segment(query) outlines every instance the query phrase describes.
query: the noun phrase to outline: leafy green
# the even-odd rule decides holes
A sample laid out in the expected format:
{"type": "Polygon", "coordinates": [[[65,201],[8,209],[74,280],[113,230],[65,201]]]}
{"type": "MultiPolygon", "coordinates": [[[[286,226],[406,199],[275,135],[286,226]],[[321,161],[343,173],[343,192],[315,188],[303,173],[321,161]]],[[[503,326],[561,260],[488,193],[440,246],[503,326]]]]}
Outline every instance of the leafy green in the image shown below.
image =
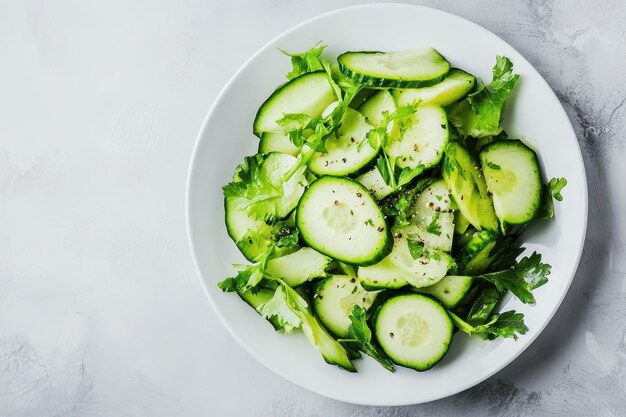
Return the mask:
{"type": "Polygon", "coordinates": [[[515,237],[511,236],[508,236],[502,239],[499,239],[489,254],[489,259],[493,260],[489,264],[489,266],[486,272],[492,272],[504,270],[515,266],[517,257],[526,249],[520,246],[517,242],[515,237]]]}
{"type": "Polygon", "coordinates": [[[484,274],[479,276],[479,278],[486,280],[495,285],[499,292],[509,290],[523,302],[528,304],[536,302],[531,291],[545,284],[548,280],[547,276],[550,274],[551,266],[541,262],[541,255],[534,251],[531,256],[522,258],[512,269],[508,269],[501,271],[484,274]]]}
{"type": "Polygon", "coordinates": [[[465,320],[473,326],[485,323],[491,314],[493,310],[501,298],[502,294],[494,285],[487,283],[480,290],[469,311],[465,320]]]}
{"type": "Polygon", "coordinates": [[[494,163],[490,161],[487,161],[487,165],[490,169],[495,170],[501,170],[501,167],[497,164],[494,163]]]}
{"type": "Polygon", "coordinates": [[[323,51],[327,46],[320,41],[307,51],[299,53],[289,53],[279,48],[280,51],[291,58],[292,70],[285,76],[290,80],[306,73],[323,69],[323,59],[321,55],[323,51]]]}
{"type": "Polygon", "coordinates": [[[407,239],[408,248],[411,255],[414,260],[416,260],[420,258],[426,251],[425,247],[423,242],[421,242],[411,239],[407,239]]]}
{"type": "Polygon", "coordinates": [[[355,305],[353,309],[352,313],[349,317],[351,321],[347,334],[348,338],[339,341],[341,341],[354,343],[358,348],[360,350],[377,361],[386,369],[394,373],[395,369],[393,363],[376,348],[372,343],[372,334],[367,322],[365,309],[359,305],[355,305]]]}
{"type": "Polygon", "coordinates": [[[299,230],[295,227],[280,227],[277,232],[273,234],[273,239],[276,243],[276,246],[280,248],[293,248],[298,246],[299,240],[299,230]]]}
{"type": "Polygon", "coordinates": [[[518,339],[518,335],[524,335],[528,329],[524,323],[524,315],[511,310],[503,313],[492,315],[487,323],[475,326],[473,326],[451,312],[449,313],[455,324],[460,330],[471,336],[476,335],[484,339],[494,339],[498,337],[518,339]]]}
{"type": "MultiPolygon", "coordinates": [[[[273,178],[271,174],[272,167],[265,166],[268,155],[257,154],[257,155],[245,157],[244,162],[237,167],[233,181],[223,187],[224,196],[227,199],[236,201],[240,209],[245,209],[247,214],[252,218],[258,220],[262,220],[269,224],[274,224],[278,218],[276,213],[277,207],[276,200],[283,197],[283,184],[281,180],[273,178]]],[[[304,173],[304,170],[298,170],[301,177],[304,173]]]]}
{"type": "Polygon", "coordinates": [[[287,334],[291,333],[296,328],[302,326],[302,311],[306,311],[307,305],[306,301],[293,289],[290,286],[279,280],[280,285],[277,288],[272,298],[267,302],[259,306],[257,310],[261,315],[269,320],[275,316],[275,321],[280,328],[287,334]]]}
{"type": "Polygon", "coordinates": [[[462,101],[452,107],[449,113],[449,119],[463,136],[471,136],[477,138],[497,135],[502,131],[501,124],[504,117],[506,102],[520,75],[512,73],[513,65],[509,59],[498,55],[492,71],[493,76],[490,84],[479,83],[477,90],[469,95],[462,101]]]}
{"type": "Polygon", "coordinates": [[[263,278],[268,261],[274,252],[274,245],[273,243],[263,255],[258,263],[249,266],[241,265],[236,265],[234,266],[240,268],[236,276],[227,278],[216,285],[225,292],[229,292],[236,291],[241,293],[253,288],[256,287],[263,278]]]}
{"type": "Polygon", "coordinates": [[[566,186],[567,182],[568,181],[564,178],[553,178],[549,181],[548,186],[549,186],[552,197],[558,201],[562,201],[564,199],[563,198],[560,192],[566,186]]]}
{"type": "Polygon", "coordinates": [[[427,228],[427,232],[440,236],[441,234],[441,228],[438,222],[440,217],[440,212],[436,212],[433,217],[431,222],[428,226],[427,228]]]}

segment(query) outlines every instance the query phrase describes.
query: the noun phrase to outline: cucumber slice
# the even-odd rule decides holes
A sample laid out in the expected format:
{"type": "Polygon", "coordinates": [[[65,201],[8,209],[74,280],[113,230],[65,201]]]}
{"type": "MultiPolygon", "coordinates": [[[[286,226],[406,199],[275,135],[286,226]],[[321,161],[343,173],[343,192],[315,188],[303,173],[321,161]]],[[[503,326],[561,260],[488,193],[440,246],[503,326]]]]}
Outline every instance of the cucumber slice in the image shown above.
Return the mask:
{"type": "Polygon", "coordinates": [[[272,152],[277,152],[294,156],[296,156],[300,153],[300,149],[293,144],[288,137],[281,132],[267,132],[262,134],[260,140],[258,148],[258,153],[265,154],[272,152]]]}
{"type": "Polygon", "coordinates": [[[455,234],[461,235],[464,234],[470,225],[469,221],[463,215],[460,211],[461,210],[455,210],[454,215],[454,230],[455,234]]]}
{"type": "Polygon", "coordinates": [[[459,69],[451,69],[444,80],[439,83],[429,87],[410,89],[393,90],[392,94],[398,106],[402,106],[417,103],[421,104],[434,103],[445,107],[462,99],[473,89],[476,84],[476,78],[472,75],[459,69]]]}
{"type": "Polygon", "coordinates": [[[474,157],[458,142],[450,142],[445,148],[442,166],[442,174],[445,182],[460,211],[476,229],[481,230],[485,229],[497,231],[499,226],[491,198],[490,198],[482,171],[474,157]]]}
{"type": "Polygon", "coordinates": [[[352,313],[354,306],[358,305],[366,310],[370,308],[378,292],[368,292],[361,286],[357,278],[344,275],[334,275],[321,281],[316,285],[313,300],[313,307],[315,314],[326,328],[335,335],[340,338],[345,338],[351,322],[349,317],[352,313]]]}
{"type": "Polygon", "coordinates": [[[309,169],[315,174],[319,176],[323,175],[344,176],[359,172],[373,162],[379,151],[379,147],[373,148],[365,137],[371,128],[362,114],[355,110],[347,108],[344,115],[340,126],[333,136],[329,137],[325,142],[326,152],[316,152],[308,163],[309,169]]]}
{"type": "Polygon", "coordinates": [[[535,218],[541,202],[542,184],[537,157],[534,151],[518,140],[497,140],[484,147],[480,154],[480,158],[488,190],[492,195],[495,213],[500,221],[501,229],[503,234],[516,227],[527,223],[535,218]]]}
{"type": "Polygon", "coordinates": [[[391,135],[385,150],[389,157],[396,159],[396,165],[401,168],[407,167],[413,169],[421,164],[428,168],[438,164],[441,159],[443,152],[449,138],[448,122],[445,110],[441,106],[434,104],[429,104],[418,107],[416,113],[408,117],[394,121],[391,135]]]}
{"type": "Polygon", "coordinates": [[[420,371],[428,370],[438,363],[446,354],[452,339],[454,327],[453,323],[448,313],[440,303],[426,295],[412,293],[399,295],[387,299],[377,310],[373,319],[375,336],[382,349],[394,363],[420,371]]]}
{"type": "Polygon", "coordinates": [[[253,125],[253,133],[260,137],[263,132],[282,132],[282,128],[276,122],[286,114],[293,113],[303,113],[315,118],[320,117],[325,108],[338,98],[328,81],[328,76],[324,70],[304,74],[289,81],[281,86],[271,94],[269,98],[262,104],[257,113],[253,125]]]}
{"type": "Polygon", "coordinates": [[[426,231],[429,236],[429,247],[446,252],[450,252],[452,248],[454,229],[454,214],[451,205],[451,201],[448,190],[443,180],[438,180],[431,184],[420,193],[416,199],[413,208],[413,214],[411,217],[411,223],[426,231]]]}
{"type": "Polygon", "coordinates": [[[370,193],[377,199],[381,200],[391,194],[395,190],[387,184],[386,184],[378,168],[374,167],[374,168],[361,175],[355,179],[371,192],[370,193]]]}
{"type": "Polygon", "coordinates": [[[273,228],[261,220],[255,220],[249,217],[245,210],[240,209],[240,203],[232,198],[225,200],[225,221],[228,233],[231,238],[236,244],[238,248],[248,261],[254,262],[256,258],[266,252],[272,240],[272,234],[273,228]]]}
{"type": "Polygon", "coordinates": [[[398,289],[410,284],[415,287],[424,287],[434,284],[446,275],[450,266],[455,261],[446,253],[429,248],[435,241],[435,236],[413,225],[397,227],[392,229],[394,241],[393,249],[389,255],[377,264],[358,268],[357,274],[364,288],[371,290],[385,288],[398,289]],[[412,255],[410,248],[414,250],[412,255]]]}
{"type": "Polygon", "coordinates": [[[490,256],[491,251],[496,243],[498,235],[494,232],[489,230],[484,230],[474,235],[466,246],[462,248],[457,258],[457,264],[461,272],[468,275],[477,275],[483,273],[489,266],[493,260],[490,256]]]}
{"type": "Polygon", "coordinates": [[[296,214],[296,223],[302,237],[308,245],[320,252],[340,261],[357,265],[366,265],[375,263],[388,254],[392,245],[392,240],[383,215],[372,196],[360,183],[349,179],[325,176],[315,180],[305,192],[300,200],[296,214]]]}
{"type": "Polygon", "coordinates": [[[293,253],[272,259],[267,262],[266,273],[272,277],[283,279],[286,283],[292,287],[296,287],[311,279],[319,277],[326,277],[325,269],[331,264],[332,259],[308,247],[304,247],[293,253]]]}
{"type": "Polygon", "coordinates": [[[341,72],[359,84],[363,84],[375,88],[416,88],[430,86],[439,82],[444,79],[450,69],[450,65],[446,59],[433,48],[421,48],[421,49],[393,52],[364,51],[360,52],[347,52],[341,55],[337,59],[341,72]]]}
{"type": "MultiPolygon", "coordinates": [[[[255,294],[251,289],[244,292],[238,292],[238,294],[243,301],[244,301],[254,309],[256,310],[259,306],[268,302],[272,298],[274,294],[274,290],[259,288],[255,294]]],[[[281,328],[279,324],[276,316],[271,316],[268,320],[277,332],[281,328]]]]}
{"type": "Polygon", "coordinates": [[[466,294],[470,291],[473,281],[473,277],[469,276],[465,276],[447,275],[434,285],[418,289],[419,292],[426,293],[432,295],[440,301],[443,305],[449,309],[456,307],[466,294]]]}
{"type": "Polygon", "coordinates": [[[373,126],[379,126],[383,121],[383,112],[387,111],[390,115],[397,109],[396,104],[391,94],[388,90],[383,90],[375,93],[358,108],[358,109],[366,118],[368,122],[373,126]]]}
{"type": "Polygon", "coordinates": [[[345,348],[331,336],[328,333],[313,315],[306,311],[301,314],[303,332],[311,344],[315,346],[321,354],[324,359],[328,364],[335,365],[350,372],[357,372],[351,361],[345,348]]]}

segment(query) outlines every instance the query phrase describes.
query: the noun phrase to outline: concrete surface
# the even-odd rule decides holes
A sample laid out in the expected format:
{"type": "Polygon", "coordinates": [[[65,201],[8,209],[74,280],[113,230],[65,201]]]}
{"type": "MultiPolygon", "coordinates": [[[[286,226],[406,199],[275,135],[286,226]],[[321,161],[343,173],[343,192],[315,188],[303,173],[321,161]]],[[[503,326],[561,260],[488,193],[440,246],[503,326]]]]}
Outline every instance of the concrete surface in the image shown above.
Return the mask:
{"type": "Polygon", "coordinates": [[[590,209],[588,237],[579,272],[562,307],[540,338],[514,363],[484,383],[462,394],[426,405],[398,408],[359,407],[324,399],[288,383],[261,366],[238,346],[215,317],[196,277],[187,248],[183,211],[185,175],[196,133],[216,94],[239,65],[268,39],[302,20],[354,1],[305,1],[129,0],[89,1],[1,0],[0,13],[0,417],[51,416],[384,416],[626,416],[626,175],[626,29],[626,7],[624,1],[555,0],[549,1],[420,1],[466,17],[495,32],[524,54],[556,91],[575,126],[588,170],[590,209]]]}

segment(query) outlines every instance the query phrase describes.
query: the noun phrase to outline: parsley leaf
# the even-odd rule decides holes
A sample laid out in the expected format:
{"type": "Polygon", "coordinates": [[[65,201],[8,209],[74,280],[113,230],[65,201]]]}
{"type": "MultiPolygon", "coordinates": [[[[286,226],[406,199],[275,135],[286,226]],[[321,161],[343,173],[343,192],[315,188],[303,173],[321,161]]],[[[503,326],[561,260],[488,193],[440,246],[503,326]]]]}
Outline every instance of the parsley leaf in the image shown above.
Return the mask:
{"type": "Polygon", "coordinates": [[[285,76],[290,80],[303,74],[323,69],[321,55],[326,46],[320,41],[307,51],[300,53],[289,53],[279,48],[280,51],[291,58],[292,70],[285,76]]]}
{"type": "Polygon", "coordinates": [[[307,308],[307,303],[298,293],[282,281],[280,283],[271,299],[257,308],[257,312],[270,321],[273,316],[276,323],[286,334],[290,334],[294,329],[300,327],[302,324],[301,312],[307,308]]]}
{"type": "Polygon", "coordinates": [[[230,292],[235,291],[240,292],[244,292],[257,286],[263,278],[268,261],[274,252],[274,243],[269,248],[263,255],[257,264],[247,266],[243,265],[233,265],[240,269],[236,276],[227,278],[216,285],[225,292],[230,292]]]}
{"type": "Polygon", "coordinates": [[[564,178],[553,178],[549,181],[548,186],[549,186],[552,197],[558,201],[562,201],[563,197],[560,192],[566,186],[567,182],[568,181],[564,178]]]}
{"type": "Polygon", "coordinates": [[[411,239],[407,239],[407,243],[409,251],[413,259],[415,260],[419,259],[423,255],[426,250],[423,242],[421,242],[411,239]]]}
{"type": "Polygon", "coordinates": [[[276,246],[280,248],[293,248],[298,246],[299,240],[299,230],[294,227],[281,227],[273,236],[274,241],[276,242],[276,246]]]}
{"type": "Polygon", "coordinates": [[[448,118],[462,135],[480,138],[497,135],[502,131],[501,125],[504,115],[506,102],[520,75],[512,73],[513,65],[509,59],[498,55],[492,71],[493,76],[491,83],[487,85],[480,83],[476,91],[467,96],[467,98],[452,107],[448,118]]]}
{"type": "Polygon", "coordinates": [[[484,339],[494,339],[498,337],[518,339],[518,335],[524,335],[528,329],[524,323],[524,315],[511,310],[503,313],[492,315],[487,323],[475,326],[473,326],[451,312],[449,313],[455,324],[460,330],[471,336],[476,335],[484,339]]]}
{"type": "Polygon", "coordinates": [[[529,257],[524,257],[511,269],[481,275],[478,277],[490,282],[495,285],[499,292],[509,290],[523,302],[528,304],[536,302],[532,294],[531,291],[545,284],[548,280],[547,276],[550,274],[551,266],[548,264],[541,263],[541,255],[535,252],[529,257]]]}
{"type": "MultiPolygon", "coordinates": [[[[272,175],[272,171],[276,168],[266,164],[268,155],[262,155],[258,154],[253,156],[245,157],[244,162],[235,170],[234,181],[224,186],[223,190],[225,198],[230,200],[234,200],[240,209],[245,209],[247,214],[252,218],[256,220],[262,220],[269,224],[275,223],[277,219],[277,200],[283,197],[283,184],[282,180],[272,175]]],[[[299,176],[304,176],[304,169],[299,169],[299,176]]]]}
{"type": "Polygon", "coordinates": [[[441,228],[438,222],[440,217],[440,212],[436,212],[433,217],[431,222],[427,228],[427,232],[439,236],[441,235],[441,228]]]}
{"type": "Polygon", "coordinates": [[[372,334],[366,319],[366,312],[364,308],[356,304],[353,309],[352,313],[349,317],[351,321],[347,334],[349,339],[342,340],[352,342],[359,347],[357,348],[377,361],[386,369],[394,373],[395,369],[393,363],[376,348],[372,343],[372,334]]]}
{"type": "Polygon", "coordinates": [[[495,170],[501,170],[501,167],[497,164],[494,163],[490,161],[487,161],[487,165],[490,169],[495,170]]]}

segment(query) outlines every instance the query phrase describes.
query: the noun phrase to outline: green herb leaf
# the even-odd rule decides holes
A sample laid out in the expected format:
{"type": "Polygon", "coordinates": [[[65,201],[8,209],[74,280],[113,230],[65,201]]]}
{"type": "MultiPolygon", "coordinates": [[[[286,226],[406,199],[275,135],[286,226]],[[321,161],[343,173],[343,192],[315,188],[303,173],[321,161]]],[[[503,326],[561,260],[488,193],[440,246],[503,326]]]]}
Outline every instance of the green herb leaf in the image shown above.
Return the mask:
{"type": "Polygon", "coordinates": [[[261,315],[269,320],[274,317],[277,324],[286,334],[290,334],[294,329],[300,327],[302,323],[301,312],[307,308],[307,303],[298,293],[282,281],[280,283],[275,292],[273,297],[267,302],[259,306],[257,310],[261,315]]]}
{"type": "Polygon", "coordinates": [[[295,227],[280,227],[273,237],[277,247],[282,248],[293,248],[298,246],[299,240],[299,230],[295,227]]]}
{"type": "Polygon", "coordinates": [[[562,201],[563,197],[560,192],[566,186],[567,182],[568,181],[564,178],[552,178],[549,182],[548,186],[549,186],[551,194],[557,201],[562,201]]]}
{"type": "Polygon", "coordinates": [[[372,335],[366,320],[366,312],[364,308],[356,304],[353,309],[352,313],[349,317],[351,321],[347,334],[351,341],[355,343],[362,352],[370,356],[380,363],[384,368],[394,373],[395,369],[393,363],[372,344],[372,335]]]}
{"type": "Polygon", "coordinates": [[[486,280],[495,285],[499,292],[509,290],[523,302],[528,304],[536,302],[532,294],[531,291],[545,284],[548,280],[547,276],[550,274],[551,266],[548,264],[541,263],[541,255],[535,252],[529,257],[524,257],[511,269],[479,275],[479,278],[486,280]]]}
{"type": "Polygon", "coordinates": [[[303,74],[323,69],[321,54],[326,47],[327,46],[319,42],[307,51],[300,53],[289,53],[279,48],[282,53],[290,57],[293,69],[285,76],[290,80],[303,74]]]}
{"type": "Polygon", "coordinates": [[[471,336],[476,335],[484,339],[494,339],[498,337],[518,339],[518,335],[522,335],[526,333],[528,329],[524,323],[524,315],[511,310],[503,313],[492,315],[487,323],[481,325],[473,326],[451,312],[449,313],[455,324],[460,330],[471,336]]]}
{"type": "Polygon", "coordinates": [[[487,165],[490,169],[495,170],[501,170],[501,167],[498,165],[490,161],[487,161],[487,165]]]}
{"type": "Polygon", "coordinates": [[[509,59],[501,56],[497,56],[491,83],[487,85],[480,83],[476,91],[469,95],[466,99],[451,107],[449,118],[461,135],[479,138],[498,135],[502,130],[501,125],[504,115],[506,102],[520,75],[512,73],[513,65],[509,59]]]}
{"type": "Polygon", "coordinates": [[[491,314],[496,305],[499,301],[502,295],[502,294],[493,284],[485,283],[487,285],[484,285],[478,294],[467,315],[466,320],[469,323],[474,326],[485,323],[491,314]]]}
{"type": "Polygon", "coordinates": [[[425,247],[423,242],[421,242],[411,239],[407,239],[408,248],[410,253],[414,260],[416,260],[420,258],[426,251],[425,247]]]}
{"type": "Polygon", "coordinates": [[[440,217],[440,212],[436,212],[433,217],[431,221],[431,222],[427,228],[427,232],[440,236],[441,234],[441,228],[438,222],[440,217]]]}

